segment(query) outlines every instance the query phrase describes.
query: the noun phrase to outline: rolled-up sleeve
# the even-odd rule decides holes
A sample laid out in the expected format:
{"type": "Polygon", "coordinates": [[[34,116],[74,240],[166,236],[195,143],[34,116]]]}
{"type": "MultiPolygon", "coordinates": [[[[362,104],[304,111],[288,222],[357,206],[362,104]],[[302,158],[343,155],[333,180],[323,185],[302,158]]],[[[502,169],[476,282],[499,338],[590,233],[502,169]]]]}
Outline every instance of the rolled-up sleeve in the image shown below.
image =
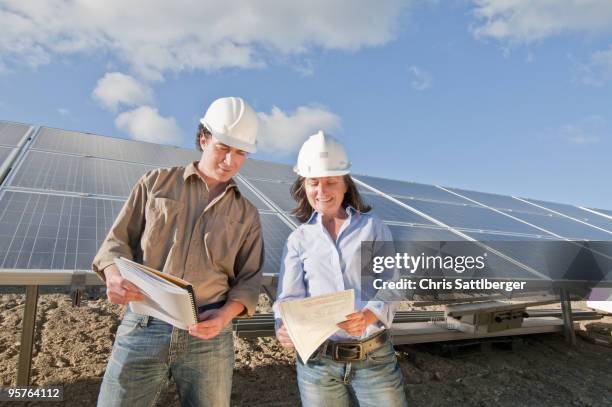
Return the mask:
{"type": "MultiPolygon", "coordinates": [[[[372,300],[368,301],[365,307],[374,313],[379,320],[387,329],[391,328],[396,310],[399,303],[397,301],[400,297],[399,295],[395,295],[387,290],[380,290],[377,294],[375,298],[379,298],[382,300],[372,300]]],[[[393,247],[385,244],[393,241],[393,237],[387,225],[386,225],[381,221],[377,221],[374,228],[374,234],[373,239],[375,247],[373,253],[390,250],[393,247]]],[[[388,274],[395,275],[398,271],[395,269],[387,271],[388,274]]],[[[388,278],[388,280],[392,280],[392,278],[388,278]]]]}
{"type": "Polygon", "coordinates": [[[304,281],[304,271],[302,261],[300,255],[300,248],[297,235],[298,231],[294,231],[289,237],[286,243],[281,260],[280,270],[277,291],[277,297],[273,307],[275,319],[275,326],[278,330],[282,321],[279,308],[280,302],[291,300],[306,298],[306,289],[304,281]]]}
{"type": "Polygon", "coordinates": [[[103,270],[108,266],[114,263],[114,259],[118,257],[124,257],[128,259],[133,260],[140,241],[145,222],[145,208],[147,197],[147,192],[143,176],[134,187],[106,237],[100,247],[92,263],[92,269],[103,281],[105,280],[103,270]]]}
{"type": "Polygon", "coordinates": [[[264,245],[261,224],[257,213],[255,219],[238,253],[234,273],[235,277],[231,285],[227,299],[240,302],[245,306],[245,311],[239,316],[252,316],[255,312],[258,302],[262,279],[262,268],[264,260],[264,245]]]}

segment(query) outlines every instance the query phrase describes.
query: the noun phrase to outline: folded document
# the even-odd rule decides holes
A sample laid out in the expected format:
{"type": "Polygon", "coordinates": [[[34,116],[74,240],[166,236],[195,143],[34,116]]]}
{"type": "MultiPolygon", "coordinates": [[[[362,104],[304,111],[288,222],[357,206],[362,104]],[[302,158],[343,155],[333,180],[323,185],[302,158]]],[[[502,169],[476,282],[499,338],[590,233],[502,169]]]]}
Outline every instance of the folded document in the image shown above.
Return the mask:
{"type": "Polygon", "coordinates": [[[192,285],[186,281],[124,258],[116,258],[115,263],[123,277],[138,287],[144,296],[144,300],[130,302],[130,306],[133,312],[157,318],[186,331],[190,325],[197,323],[197,309],[192,285]]]}
{"type": "Polygon", "coordinates": [[[292,341],[302,361],[306,362],[309,358],[320,345],[338,330],[337,324],[346,320],[346,316],[354,312],[354,290],[350,289],[336,293],[306,298],[299,300],[287,301],[279,303],[279,309],[283,322],[292,341]]]}

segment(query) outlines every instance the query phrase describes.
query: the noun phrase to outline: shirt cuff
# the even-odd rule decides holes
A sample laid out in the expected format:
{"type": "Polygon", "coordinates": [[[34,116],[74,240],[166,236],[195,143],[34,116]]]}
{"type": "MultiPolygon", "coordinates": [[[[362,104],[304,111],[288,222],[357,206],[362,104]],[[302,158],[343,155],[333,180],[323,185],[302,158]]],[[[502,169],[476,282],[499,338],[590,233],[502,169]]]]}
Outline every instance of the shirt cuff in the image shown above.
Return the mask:
{"type": "Polygon", "coordinates": [[[104,271],[105,268],[113,264],[114,264],[114,260],[104,260],[100,261],[97,261],[92,264],[92,269],[98,276],[102,281],[106,283],[104,271]]]}
{"type": "Polygon", "coordinates": [[[227,301],[236,301],[241,303],[246,308],[236,317],[252,317],[256,310],[257,305],[259,298],[258,294],[255,301],[251,293],[247,293],[243,291],[238,291],[230,290],[228,294],[227,301]]]}
{"type": "Polygon", "coordinates": [[[366,304],[365,308],[369,310],[374,313],[374,314],[378,319],[381,324],[385,326],[385,328],[390,329],[393,322],[393,316],[391,316],[389,321],[389,310],[388,305],[383,302],[375,301],[371,301],[366,304]]]}

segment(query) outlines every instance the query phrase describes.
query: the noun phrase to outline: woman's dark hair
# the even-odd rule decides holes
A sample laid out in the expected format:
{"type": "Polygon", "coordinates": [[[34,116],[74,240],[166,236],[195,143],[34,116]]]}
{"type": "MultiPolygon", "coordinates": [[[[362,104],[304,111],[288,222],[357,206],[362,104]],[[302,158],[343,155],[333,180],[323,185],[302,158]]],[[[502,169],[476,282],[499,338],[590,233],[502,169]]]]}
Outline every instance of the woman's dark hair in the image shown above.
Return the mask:
{"type": "MultiPolygon", "coordinates": [[[[299,221],[303,223],[309,219],[314,210],[308,201],[305,190],[304,185],[305,178],[300,176],[293,184],[290,191],[293,198],[297,203],[297,207],[292,210],[292,214],[296,216],[299,221]]],[[[350,175],[346,174],[343,179],[347,187],[347,191],[344,196],[342,206],[344,208],[351,206],[358,211],[362,213],[369,212],[372,208],[371,206],[366,204],[361,197],[355,184],[350,175]]]]}
{"type": "Polygon", "coordinates": [[[195,143],[197,150],[202,151],[202,149],[200,145],[200,138],[202,134],[206,139],[209,139],[212,135],[208,129],[202,124],[200,123],[198,127],[197,133],[195,139],[195,143]]]}

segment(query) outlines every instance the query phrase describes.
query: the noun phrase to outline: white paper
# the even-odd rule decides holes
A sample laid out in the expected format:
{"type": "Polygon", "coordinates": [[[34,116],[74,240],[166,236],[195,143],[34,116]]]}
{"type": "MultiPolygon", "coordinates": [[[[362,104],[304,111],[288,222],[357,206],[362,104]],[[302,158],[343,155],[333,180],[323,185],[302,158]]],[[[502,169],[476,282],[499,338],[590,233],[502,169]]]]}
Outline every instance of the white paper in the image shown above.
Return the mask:
{"type": "Polygon", "coordinates": [[[114,261],[123,277],[138,287],[145,297],[143,301],[131,301],[130,306],[133,312],[157,318],[181,329],[187,330],[190,325],[197,323],[194,314],[191,298],[188,291],[138,267],[138,264],[122,258],[118,258],[114,261]]]}
{"type": "Polygon", "coordinates": [[[354,289],[297,300],[281,302],[278,307],[284,324],[291,339],[302,361],[307,361],[317,348],[332,335],[339,330],[337,324],[346,320],[346,316],[354,312],[354,289]]]}

